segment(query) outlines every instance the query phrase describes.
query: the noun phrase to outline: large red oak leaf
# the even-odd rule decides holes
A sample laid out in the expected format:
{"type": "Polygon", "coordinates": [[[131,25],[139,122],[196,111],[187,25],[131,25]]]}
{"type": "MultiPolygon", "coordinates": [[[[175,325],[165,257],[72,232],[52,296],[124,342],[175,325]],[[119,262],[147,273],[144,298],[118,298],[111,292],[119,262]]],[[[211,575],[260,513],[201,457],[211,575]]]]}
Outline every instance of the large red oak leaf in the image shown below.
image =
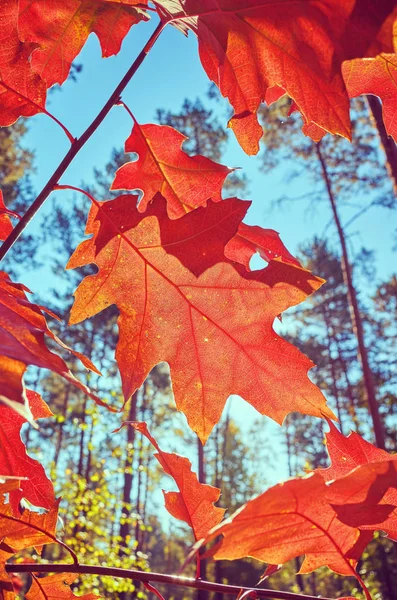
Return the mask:
{"type": "Polygon", "coordinates": [[[79,575],[72,573],[58,573],[56,574],[40,578],[33,576],[31,587],[26,595],[26,600],[72,600],[78,598],[82,600],[99,600],[99,596],[90,593],[88,594],[76,596],[69,586],[76,580],[79,575]]]}
{"type": "Polygon", "coordinates": [[[237,233],[228,243],[225,248],[225,255],[231,260],[239,263],[245,266],[246,270],[250,271],[250,260],[255,253],[259,253],[260,257],[268,262],[273,259],[279,258],[285,262],[300,266],[300,264],[287,249],[281,240],[279,235],[276,231],[256,226],[252,226],[241,223],[237,233]]]}
{"type": "Polygon", "coordinates": [[[232,170],[201,155],[191,157],[182,150],[181,146],[186,137],[176,130],[168,126],[151,124],[141,125],[135,122],[132,132],[125,145],[125,151],[137,153],[139,158],[135,161],[127,163],[119,168],[110,189],[140,190],[144,193],[139,205],[139,210],[143,212],[158,191],[167,201],[169,218],[178,218],[190,211],[207,203],[208,199],[215,201],[221,201],[221,190],[225,179],[232,170]]]}
{"type": "Polygon", "coordinates": [[[200,482],[191,468],[191,462],[186,458],[177,454],[162,451],[148,430],[146,423],[142,422],[130,422],[122,425],[131,426],[145,435],[157,451],[155,455],[165,472],[173,478],[178,488],[178,492],[163,491],[166,509],[174,517],[187,523],[192,528],[196,541],[204,538],[212,528],[219,524],[226,510],[213,505],[219,500],[221,489],[200,482]]]}
{"type": "Polygon", "coordinates": [[[274,261],[265,269],[250,273],[224,258],[215,264],[213,258],[222,255],[225,240],[218,240],[219,224],[231,218],[235,224],[233,236],[241,219],[236,208],[245,202],[232,199],[217,203],[211,202],[174,222],[167,217],[165,200],[158,197],[143,215],[136,209],[136,196],[125,195],[101,204],[94,200],[85,232],[93,237],[81,243],[68,262],[68,269],[94,263],[99,267],[96,274],[85,278],[76,291],[70,322],[76,323],[96,314],[110,305],[116,304],[120,312],[118,324],[120,333],[116,354],[126,400],[140,386],[153,367],[161,361],[169,362],[177,407],[184,412],[191,427],[204,442],[220,417],[227,397],[237,393],[263,414],[267,414],[280,423],[289,412],[298,411],[320,417],[331,414],[320,391],[307,377],[307,371],[313,364],[295,348],[280,338],[273,330],[274,318],[289,307],[300,302],[323,283],[309,272],[290,264],[274,261]],[[196,249],[205,248],[208,241],[211,251],[201,259],[212,266],[197,277],[191,271],[189,261],[196,263],[196,249]],[[194,233],[183,239],[180,235],[181,226],[194,233]],[[195,229],[187,226],[191,219],[195,220],[195,229]]]}
{"type": "Polygon", "coordinates": [[[313,124],[327,131],[350,138],[349,104],[340,71],[336,66],[338,62],[335,48],[347,22],[354,2],[350,0],[343,2],[339,0],[299,0],[287,6],[282,1],[270,2],[266,0],[185,0],[182,4],[186,16],[197,16],[195,30],[198,36],[200,58],[207,75],[219,88],[222,94],[229,99],[235,112],[229,123],[244,150],[249,154],[257,154],[262,130],[257,120],[256,112],[268,89],[277,86],[283,89],[293,100],[299,109],[307,126],[313,124]]]}
{"type": "Polygon", "coordinates": [[[3,0],[0,4],[0,126],[8,126],[12,124],[21,116],[26,117],[34,115],[43,110],[46,98],[46,87],[39,75],[33,72],[29,58],[32,51],[35,47],[32,43],[21,43],[18,33],[18,0],[3,0]]]}
{"type": "Polygon", "coordinates": [[[43,308],[30,302],[27,298],[25,292],[30,292],[24,285],[13,283],[5,272],[0,272],[0,379],[1,389],[0,400],[30,421],[32,417],[27,402],[23,379],[27,366],[31,365],[52,370],[93,398],[99,404],[105,404],[73,375],[62,358],[48,349],[45,343],[45,337],[51,339],[61,347],[79,358],[86,368],[99,373],[91,361],[78,352],[72,350],[62,343],[48,327],[43,312],[43,308]]]}
{"type": "Polygon", "coordinates": [[[257,154],[262,130],[256,118],[256,112],[261,102],[270,100],[269,92],[278,88],[289,95],[302,115],[304,122],[303,132],[317,141],[328,131],[350,138],[349,102],[341,74],[342,60],[374,55],[376,51],[389,51],[391,40],[391,30],[396,11],[394,0],[387,0],[375,4],[369,0],[299,0],[286,6],[284,0],[160,0],[155,4],[162,7],[166,19],[183,29],[192,28],[198,36],[200,58],[207,75],[219,88],[222,94],[230,100],[235,112],[229,123],[247,154],[257,154]]]}
{"type": "MultiPolygon", "coordinates": [[[[25,446],[21,439],[21,427],[26,421],[23,417],[7,406],[0,404],[0,475],[17,477],[21,478],[20,487],[10,493],[10,500],[14,515],[19,513],[19,503],[22,498],[26,498],[34,506],[50,509],[55,501],[53,485],[48,478],[42,465],[27,454],[25,446]]],[[[27,394],[30,411],[34,420],[50,417],[52,413],[40,395],[28,389],[27,394]]]]}
{"type": "Polygon", "coordinates": [[[306,573],[325,565],[341,575],[356,575],[355,567],[368,539],[367,533],[361,534],[359,530],[341,523],[336,517],[335,511],[327,500],[328,487],[320,475],[316,474],[308,478],[290,480],[271,488],[242,507],[228,519],[212,531],[210,538],[223,533],[224,537],[220,548],[215,555],[216,559],[233,560],[249,556],[271,564],[281,564],[297,556],[306,555],[299,572],[306,573]]]}
{"type": "Polygon", "coordinates": [[[144,18],[145,14],[134,5],[141,4],[146,4],[146,0],[45,0],[20,0],[19,28],[23,39],[29,42],[33,42],[39,46],[33,53],[31,60],[33,70],[45,80],[48,88],[56,83],[62,84],[68,76],[72,62],[77,56],[83,47],[90,33],[95,33],[100,41],[103,57],[108,57],[119,52],[122,41],[132,26],[144,18]]]}

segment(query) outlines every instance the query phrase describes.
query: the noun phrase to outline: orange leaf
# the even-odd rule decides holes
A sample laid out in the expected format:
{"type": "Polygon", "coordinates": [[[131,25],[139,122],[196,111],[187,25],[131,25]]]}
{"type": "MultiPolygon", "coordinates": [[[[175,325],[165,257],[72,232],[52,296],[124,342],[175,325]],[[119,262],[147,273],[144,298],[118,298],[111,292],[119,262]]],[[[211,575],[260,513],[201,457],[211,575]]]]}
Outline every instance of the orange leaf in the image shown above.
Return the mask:
{"type": "MultiPolygon", "coordinates": [[[[35,506],[50,509],[55,501],[53,485],[47,476],[43,466],[39,462],[28,455],[20,434],[22,425],[26,422],[25,418],[18,414],[11,408],[0,404],[0,475],[20,477],[21,481],[19,488],[10,493],[10,501],[14,514],[19,514],[19,502],[24,497],[35,506]]],[[[27,390],[29,408],[34,420],[53,416],[47,405],[38,393],[27,390]]]]}
{"type": "Polygon", "coordinates": [[[337,48],[352,9],[353,1],[332,0],[321,2],[310,2],[302,0],[289,4],[287,10],[284,2],[270,2],[239,0],[225,2],[221,0],[186,0],[182,5],[187,16],[197,15],[195,30],[198,35],[200,58],[207,75],[219,88],[222,94],[230,100],[235,112],[229,123],[244,150],[249,154],[257,154],[262,130],[256,118],[256,112],[260,104],[265,99],[268,88],[281,87],[294,101],[299,108],[306,125],[314,124],[327,131],[350,138],[349,104],[340,71],[337,67],[337,48]]]}
{"type": "Polygon", "coordinates": [[[28,365],[34,365],[38,367],[52,370],[86,393],[99,404],[107,406],[71,373],[63,359],[49,350],[44,341],[46,335],[61,347],[78,357],[86,368],[98,373],[92,362],[81,354],[69,348],[56,337],[48,327],[42,312],[43,308],[28,301],[25,292],[30,292],[27,288],[20,284],[13,283],[5,272],[0,272],[0,314],[1,318],[0,333],[0,375],[1,391],[0,400],[21,414],[25,418],[31,421],[31,414],[27,404],[26,395],[23,380],[23,376],[28,365]]]}
{"type": "Polygon", "coordinates": [[[396,115],[397,93],[397,53],[393,54],[381,54],[374,58],[355,59],[343,63],[342,70],[345,83],[350,99],[363,94],[371,94],[379,97],[382,101],[382,108],[384,124],[388,133],[397,141],[397,122],[396,115]]]}
{"type": "Polygon", "coordinates": [[[305,557],[299,573],[307,573],[325,565],[341,575],[356,575],[355,568],[360,554],[356,554],[355,548],[360,538],[359,530],[339,522],[336,518],[336,513],[327,500],[328,487],[320,475],[316,474],[308,478],[291,480],[273,487],[250,501],[214,530],[211,536],[223,534],[224,539],[220,548],[215,556],[216,559],[232,560],[249,556],[271,564],[281,564],[304,553],[305,557]]]}
{"type": "Polygon", "coordinates": [[[135,122],[131,135],[127,140],[125,146],[125,151],[137,153],[139,158],[134,162],[129,162],[118,169],[111,189],[140,190],[144,193],[138,209],[143,213],[158,191],[168,202],[168,214],[170,218],[178,218],[199,206],[206,205],[209,198],[216,202],[221,200],[221,189],[225,179],[232,170],[201,155],[190,157],[181,148],[186,136],[171,127],[152,124],[140,125],[135,122]]]}
{"type": "Polygon", "coordinates": [[[99,600],[99,596],[90,593],[82,596],[76,596],[71,590],[70,585],[77,579],[78,575],[71,573],[58,573],[56,574],[44,577],[40,577],[33,576],[32,584],[26,596],[26,600],[71,600],[75,598],[79,598],[82,600],[99,600]]]}
{"type": "Polygon", "coordinates": [[[32,71],[29,58],[31,53],[36,46],[30,43],[22,43],[18,36],[18,0],[8,0],[0,3],[0,126],[8,126],[12,124],[21,116],[27,117],[36,114],[44,108],[46,97],[46,87],[40,76],[32,71]]]}
{"type": "Polygon", "coordinates": [[[167,510],[174,517],[187,523],[192,528],[196,541],[204,538],[212,528],[222,520],[225,510],[214,505],[219,499],[221,492],[219,488],[199,482],[197,476],[191,469],[191,463],[188,459],[177,454],[164,452],[159,447],[156,441],[149,432],[145,422],[129,422],[122,425],[130,425],[147,437],[157,451],[155,456],[167,474],[173,478],[179,490],[178,492],[167,492],[163,490],[167,510]]]}
{"type": "MultiPolygon", "coordinates": [[[[369,530],[382,529],[393,539],[397,539],[397,510],[387,513],[385,506],[397,507],[397,484],[392,488],[388,489],[393,482],[397,468],[397,454],[392,455],[368,442],[356,433],[352,432],[346,437],[337,429],[333,423],[329,422],[330,430],[326,435],[326,443],[331,462],[331,467],[316,471],[327,481],[338,480],[332,485],[333,493],[339,493],[339,498],[335,496],[333,500],[336,504],[355,503],[365,503],[360,507],[346,509],[355,515],[361,522],[360,528],[369,530]],[[363,521],[364,515],[363,511],[369,512],[372,519],[372,525],[363,521]],[[386,510],[387,520],[381,518],[383,510],[386,510]],[[346,478],[342,479],[346,474],[350,479],[350,483],[346,478]],[[378,514],[374,509],[379,504],[378,514]],[[346,496],[341,495],[345,490],[346,496]],[[368,496],[370,491],[373,496],[368,496]]],[[[338,514],[342,517],[342,513],[338,508],[338,514]]]]}
{"type": "Polygon", "coordinates": [[[59,502],[54,503],[48,512],[42,514],[35,512],[25,510],[22,515],[16,516],[12,514],[12,510],[10,504],[4,504],[5,499],[4,494],[8,493],[14,489],[19,484],[8,481],[4,484],[0,484],[0,536],[1,540],[0,549],[0,580],[6,582],[6,590],[9,580],[9,576],[5,570],[5,564],[7,560],[17,552],[30,548],[34,548],[39,551],[43,545],[56,542],[56,538],[55,534],[58,515],[58,506],[59,502]]]}
{"type": "Polygon", "coordinates": [[[143,216],[136,208],[136,197],[125,195],[111,201],[100,203],[94,200],[85,232],[93,236],[79,245],[68,263],[68,269],[94,263],[98,266],[97,274],[85,278],[76,291],[70,322],[77,323],[116,303],[120,311],[119,324],[120,335],[116,355],[122,378],[124,395],[126,399],[140,386],[153,367],[161,361],[169,362],[177,407],[185,413],[192,428],[204,442],[220,417],[227,398],[232,394],[239,394],[259,411],[281,423],[286,414],[294,410],[320,417],[332,414],[319,390],[308,380],[307,371],[313,364],[295,348],[280,338],[273,329],[274,318],[289,307],[301,302],[323,282],[299,267],[273,260],[266,269],[249,273],[226,259],[219,260],[226,240],[218,240],[219,227],[235,232],[241,219],[237,207],[245,203],[234,198],[199,208],[176,221],[167,218],[165,200],[158,197],[143,216]],[[197,278],[189,268],[189,260],[196,266],[196,251],[204,246],[208,239],[211,250],[207,256],[201,257],[202,265],[212,265],[197,278]],[[179,234],[183,223],[183,230],[196,232],[185,239],[179,234]],[[235,227],[223,225],[230,219],[235,227]],[[192,219],[195,224],[194,229],[188,226],[192,219]]]}
{"type": "Polygon", "coordinates": [[[90,33],[95,33],[100,41],[103,57],[108,57],[119,52],[122,41],[132,26],[145,18],[144,13],[133,6],[137,4],[145,4],[147,0],[48,0],[44,3],[40,0],[20,0],[20,9],[19,26],[22,37],[25,41],[33,42],[40,47],[33,52],[31,61],[33,70],[45,80],[48,88],[56,83],[62,84],[68,76],[72,62],[77,56],[85,44],[90,33]]]}
{"type": "Polygon", "coordinates": [[[331,421],[327,421],[331,430],[326,435],[326,446],[331,462],[331,466],[325,469],[318,469],[317,472],[321,474],[325,481],[329,481],[340,478],[354,470],[357,467],[369,463],[393,460],[397,460],[397,455],[392,455],[368,442],[355,432],[351,432],[348,436],[344,436],[331,421]]]}
{"type": "Polygon", "coordinates": [[[392,539],[397,539],[397,462],[392,460],[375,463],[371,463],[360,466],[348,475],[331,483],[329,487],[329,500],[332,504],[340,520],[344,523],[369,531],[384,530],[392,539]]]}

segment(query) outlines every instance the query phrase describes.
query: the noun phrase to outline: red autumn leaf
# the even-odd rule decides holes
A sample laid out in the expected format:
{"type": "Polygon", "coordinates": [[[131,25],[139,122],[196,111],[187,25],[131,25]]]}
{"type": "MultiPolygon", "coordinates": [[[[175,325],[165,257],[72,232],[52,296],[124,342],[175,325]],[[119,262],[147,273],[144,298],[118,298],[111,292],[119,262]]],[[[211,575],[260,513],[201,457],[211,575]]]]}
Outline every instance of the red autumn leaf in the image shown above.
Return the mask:
{"type": "Polygon", "coordinates": [[[5,206],[2,192],[0,189],[0,241],[4,241],[12,231],[13,227],[12,223],[9,216],[20,218],[17,214],[10,210],[5,206]]]}
{"type": "Polygon", "coordinates": [[[100,405],[107,406],[71,373],[63,359],[49,350],[44,341],[46,336],[54,341],[62,348],[78,357],[86,368],[99,373],[91,361],[79,353],[69,348],[59,340],[48,327],[45,318],[42,313],[44,309],[36,304],[30,303],[25,293],[30,291],[21,284],[13,283],[5,272],[0,272],[0,314],[1,318],[0,333],[0,364],[1,402],[14,409],[25,418],[31,421],[31,415],[27,404],[23,376],[28,365],[34,365],[38,367],[52,370],[93,398],[100,405]]]}
{"type": "Polygon", "coordinates": [[[118,169],[111,189],[140,190],[144,193],[139,205],[139,210],[144,212],[148,205],[153,199],[158,191],[168,202],[168,214],[170,218],[178,218],[199,206],[206,205],[209,198],[215,201],[221,201],[221,190],[225,179],[232,170],[201,155],[190,157],[181,148],[186,136],[171,127],[152,124],[140,125],[135,121],[132,132],[125,145],[125,151],[137,153],[139,158],[135,161],[127,163],[118,169]]]}
{"type": "Polygon", "coordinates": [[[273,259],[279,258],[285,262],[300,266],[300,264],[289,252],[282,242],[277,232],[273,230],[264,228],[257,226],[252,226],[241,223],[237,233],[228,243],[225,248],[225,253],[226,257],[245,266],[248,272],[250,269],[250,260],[257,251],[261,257],[268,262],[273,259]]]}
{"type": "Polygon", "coordinates": [[[173,478],[178,488],[178,492],[167,492],[163,490],[166,508],[172,516],[187,523],[192,528],[196,541],[204,538],[212,528],[219,524],[223,517],[225,510],[214,505],[219,499],[221,492],[219,488],[199,482],[197,476],[191,469],[191,462],[186,458],[177,454],[162,451],[148,430],[146,423],[142,422],[130,422],[122,424],[132,426],[146,437],[158,452],[154,454],[165,472],[173,478]]]}
{"type": "Polygon", "coordinates": [[[331,466],[325,469],[319,469],[317,472],[321,474],[325,481],[329,481],[340,478],[354,470],[357,467],[369,463],[375,463],[392,460],[397,460],[397,455],[391,455],[384,450],[378,448],[363,438],[355,432],[351,432],[348,436],[344,436],[331,421],[327,421],[331,430],[326,435],[326,445],[329,456],[331,462],[331,466]]]}
{"type": "Polygon", "coordinates": [[[281,423],[288,412],[298,411],[320,417],[331,414],[320,391],[308,380],[307,371],[313,364],[295,348],[280,338],[273,330],[274,318],[289,307],[300,302],[323,282],[309,272],[290,264],[274,261],[265,269],[249,273],[226,259],[214,264],[213,257],[222,255],[225,241],[217,238],[218,225],[225,212],[231,215],[236,230],[241,219],[236,211],[228,208],[244,202],[232,199],[202,207],[174,222],[167,217],[165,199],[158,198],[142,215],[136,208],[136,197],[126,195],[104,203],[93,202],[86,229],[93,236],[79,245],[68,263],[68,268],[76,268],[93,262],[99,267],[96,274],[85,278],[76,291],[70,322],[77,323],[116,303],[119,309],[119,339],[116,355],[122,378],[124,396],[127,400],[157,363],[167,361],[170,366],[176,404],[186,415],[190,425],[204,441],[220,417],[227,398],[232,394],[238,394],[261,412],[281,423]],[[196,263],[195,252],[205,244],[201,239],[210,241],[211,253],[202,258],[211,266],[197,278],[189,268],[189,261],[196,263]],[[178,232],[191,221],[195,222],[195,235],[182,240],[178,232]],[[177,259],[184,253],[184,262],[177,259]]]}
{"type": "Polygon", "coordinates": [[[56,533],[56,528],[58,516],[58,507],[59,501],[54,504],[47,513],[40,513],[24,510],[23,514],[18,516],[13,515],[11,507],[9,503],[6,504],[4,495],[12,491],[18,486],[18,482],[13,482],[7,481],[3,484],[0,484],[0,536],[1,540],[0,547],[0,581],[7,591],[10,580],[9,576],[5,570],[5,562],[17,552],[30,548],[34,548],[39,553],[43,545],[57,542],[56,533]]]}
{"type": "Polygon", "coordinates": [[[397,10],[395,0],[382,0],[382,2],[375,2],[372,0],[355,0],[352,4],[352,10],[346,26],[341,41],[343,56],[346,60],[359,57],[369,57],[374,56],[380,52],[388,52],[392,51],[392,35],[393,23],[397,16],[397,10]]]}
{"type": "Polygon", "coordinates": [[[28,593],[26,595],[26,600],[71,600],[79,597],[82,600],[99,600],[99,596],[95,594],[86,594],[82,596],[76,596],[71,590],[70,585],[77,579],[78,575],[73,573],[58,573],[53,575],[42,577],[33,576],[32,583],[28,593]]]}
{"type": "MultiPolygon", "coordinates": [[[[349,473],[351,477],[356,473],[358,495],[352,496],[349,501],[346,497],[343,502],[362,502],[366,500],[366,496],[371,479],[379,471],[381,475],[382,463],[386,463],[384,469],[388,471],[390,462],[394,462],[397,469],[397,455],[392,455],[368,442],[356,433],[352,431],[347,437],[343,436],[333,423],[329,422],[330,430],[326,435],[326,443],[332,466],[326,469],[319,469],[318,472],[326,481],[337,480],[349,473]],[[369,468],[360,471],[357,467],[364,467],[374,465],[373,469],[369,468]],[[367,477],[367,483],[364,482],[367,477]]],[[[380,511],[385,510],[381,507],[385,505],[397,507],[397,489],[384,490],[379,479],[374,491],[381,496],[374,502],[380,505],[380,511]]],[[[372,527],[372,529],[379,529],[387,530],[388,535],[394,539],[397,537],[397,511],[391,515],[381,528],[379,520],[379,527],[372,527]]],[[[342,500],[334,498],[334,502],[342,504],[342,500]]],[[[362,529],[371,529],[363,524],[362,529]]],[[[338,486],[332,489],[337,490],[338,486]]]]}
{"type": "Polygon", "coordinates": [[[362,465],[346,476],[331,483],[330,488],[329,499],[338,515],[338,519],[345,523],[363,530],[375,531],[381,529],[394,539],[397,539],[397,462],[392,460],[375,463],[370,463],[362,465]]]}
{"type": "Polygon", "coordinates": [[[186,0],[182,2],[185,16],[197,15],[195,30],[198,36],[200,58],[207,75],[230,101],[235,112],[229,123],[244,150],[249,154],[257,154],[262,130],[256,118],[256,111],[264,99],[269,88],[280,87],[291,97],[299,108],[306,125],[314,124],[327,131],[350,138],[349,104],[338,64],[337,48],[351,11],[351,3],[335,0],[324,2],[309,2],[302,0],[289,4],[287,10],[284,2],[260,2],[256,0],[186,0]]]}
{"type": "MultiPolygon", "coordinates": [[[[53,485],[46,475],[44,468],[39,462],[28,455],[24,444],[21,439],[21,426],[27,421],[12,409],[0,403],[0,474],[6,476],[21,477],[20,487],[10,493],[10,501],[14,514],[18,514],[19,503],[22,498],[26,498],[34,506],[50,509],[55,501],[53,485]]],[[[30,411],[34,420],[51,416],[53,414],[38,393],[27,390],[27,394],[30,411]]]]}
{"type": "Polygon", "coordinates": [[[396,115],[397,93],[397,53],[392,54],[381,54],[374,58],[370,58],[356,59],[344,62],[342,68],[343,76],[350,99],[363,94],[371,94],[377,96],[381,99],[384,124],[388,133],[397,141],[397,120],[396,115]]]}
{"type": "Polygon", "coordinates": [[[39,112],[44,108],[46,97],[46,87],[40,76],[32,71],[29,59],[31,53],[35,46],[30,43],[21,42],[18,35],[18,0],[8,0],[0,3],[0,126],[8,126],[12,124],[21,116],[31,116],[39,112]]]}
{"type": "Polygon", "coordinates": [[[350,527],[337,520],[336,513],[327,500],[328,486],[318,473],[308,478],[291,480],[273,487],[247,503],[229,518],[212,531],[211,538],[222,533],[224,538],[215,558],[233,560],[249,556],[271,564],[280,564],[301,555],[306,555],[299,572],[306,573],[325,565],[341,575],[356,575],[355,567],[363,549],[360,538],[365,537],[367,542],[367,534],[361,534],[357,528],[350,527]]]}
{"type": "Polygon", "coordinates": [[[20,8],[19,27],[23,40],[33,42],[39,46],[33,53],[31,60],[33,70],[45,80],[48,88],[56,83],[62,84],[68,76],[72,62],[77,56],[85,44],[90,33],[95,33],[100,41],[103,57],[108,57],[119,52],[122,41],[132,26],[146,17],[143,12],[134,6],[138,4],[146,4],[146,0],[48,0],[43,4],[42,0],[20,0],[20,8]]]}

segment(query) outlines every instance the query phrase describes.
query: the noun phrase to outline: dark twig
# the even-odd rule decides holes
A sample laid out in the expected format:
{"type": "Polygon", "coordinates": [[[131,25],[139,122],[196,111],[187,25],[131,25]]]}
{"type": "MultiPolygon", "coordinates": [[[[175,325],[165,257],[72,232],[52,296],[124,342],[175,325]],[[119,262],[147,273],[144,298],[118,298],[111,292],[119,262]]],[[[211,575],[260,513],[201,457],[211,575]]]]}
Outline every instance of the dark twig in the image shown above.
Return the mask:
{"type": "MultiPolygon", "coordinates": [[[[153,582],[189,588],[208,590],[208,591],[237,596],[238,594],[247,592],[256,593],[258,598],[264,598],[276,600],[318,600],[322,597],[270,590],[261,588],[246,588],[235,585],[228,585],[197,579],[172,575],[117,568],[94,566],[90,565],[50,564],[23,563],[25,564],[10,563],[5,565],[5,568],[8,573],[28,573],[32,572],[37,573],[62,573],[71,572],[79,574],[85,574],[116,577],[135,580],[147,583],[153,582]]],[[[331,600],[328,597],[321,600],[331,600]]]]}

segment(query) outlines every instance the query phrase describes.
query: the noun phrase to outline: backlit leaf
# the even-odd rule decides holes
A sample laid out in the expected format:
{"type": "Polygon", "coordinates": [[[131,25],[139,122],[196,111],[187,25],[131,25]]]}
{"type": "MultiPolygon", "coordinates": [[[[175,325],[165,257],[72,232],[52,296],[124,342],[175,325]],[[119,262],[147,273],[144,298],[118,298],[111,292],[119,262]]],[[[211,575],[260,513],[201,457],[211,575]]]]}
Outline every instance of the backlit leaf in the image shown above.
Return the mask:
{"type": "Polygon", "coordinates": [[[238,394],[253,405],[257,410],[281,423],[288,413],[294,410],[320,417],[331,414],[320,391],[306,376],[312,363],[295,348],[280,338],[273,330],[274,318],[289,307],[301,302],[323,282],[302,268],[273,260],[267,268],[250,273],[225,258],[214,264],[212,253],[218,258],[222,253],[225,241],[220,239],[217,251],[217,224],[224,215],[225,208],[244,202],[234,199],[215,203],[211,202],[176,221],[168,219],[164,199],[158,198],[142,215],[136,208],[136,197],[125,195],[102,204],[94,201],[85,232],[93,236],[79,245],[68,263],[68,269],[94,263],[98,266],[98,273],[84,279],[76,291],[70,323],[77,323],[116,303],[119,309],[119,339],[116,355],[122,377],[124,396],[128,399],[156,364],[164,360],[170,365],[174,395],[178,409],[185,413],[192,428],[204,442],[220,417],[227,398],[232,394],[238,394]],[[189,259],[196,263],[195,253],[202,245],[200,237],[209,240],[214,233],[210,243],[211,252],[203,259],[213,265],[197,278],[189,268],[189,259]],[[191,218],[196,220],[196,234],[184,239],[180,237],[181,222],[188,223],[191,218]],[[185,255],[183,264],[177,257],[180,243],[185,255]],[[197,229],[197,219],[201,219],[201,228],[197,229]]]}

